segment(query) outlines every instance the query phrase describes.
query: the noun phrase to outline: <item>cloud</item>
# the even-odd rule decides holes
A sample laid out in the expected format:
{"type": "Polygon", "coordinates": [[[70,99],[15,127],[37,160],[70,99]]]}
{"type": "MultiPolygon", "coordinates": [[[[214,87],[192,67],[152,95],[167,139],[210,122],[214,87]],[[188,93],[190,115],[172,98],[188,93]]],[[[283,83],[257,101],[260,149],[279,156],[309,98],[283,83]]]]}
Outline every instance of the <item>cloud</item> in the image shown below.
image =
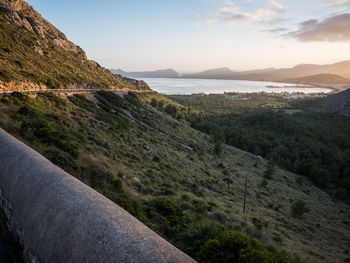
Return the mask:
{"type": "Polygon", "coordinates": [[[302,42],[343,42],[350,41],[350,13],[343,13],[345,14],[335,15],[326,19],[322,21],[315,19],[308,20],[303,22],[299,24],[299,29],[296,31],[290,32],[284,35],[286,37],[295,38],[302,42]]]}
{"type": "Polygon", "coordinates": [[[349,4],[350,4],[350,0],[331,0],[330,2],[329,0],[328,6],[330,7],[334,7],[343,6],[349,4]]]}
{"type": "Polygon", "coordinates": [[[276,28],[266,29],[262,29],[261,32],[266,32],[275,34],[279,34],[283,32],[289,31],[289,29],[287,28],[278,27],[276,28]]]}
{"type": "Polygon", "coordinates": [[[197,15],[197,19],[199,19],[209,24],[217,23],[222,24],[229,24],[227,25],[238,23],[243,23],[252,24],[256,23],[263,24],[271,24],[276,23],[276,15],[280,14],[286,10],[286,8],[276,0],[270,2],[267,6],[260,8],[252,12],[245,12],[243,11],[231,1],[227,1],[227,5],[225,7],[221,8],[216,12],[211,14],[205,15],[197,15]]]}

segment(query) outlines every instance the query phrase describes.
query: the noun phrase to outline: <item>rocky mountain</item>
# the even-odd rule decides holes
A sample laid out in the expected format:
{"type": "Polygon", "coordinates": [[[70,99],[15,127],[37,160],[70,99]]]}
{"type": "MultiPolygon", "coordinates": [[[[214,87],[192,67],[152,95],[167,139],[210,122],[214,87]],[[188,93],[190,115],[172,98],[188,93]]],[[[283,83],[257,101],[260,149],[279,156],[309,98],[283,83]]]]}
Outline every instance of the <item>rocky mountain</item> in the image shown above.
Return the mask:
{"type": "Polygon", "coordinates": [[[115,74],[130,78],[177,78],[181,75],[179,73],[172,69],[168,69],[153,71],[133,72],[127,72],[120,69],[114,70],[116,69],[111,69],[111,72],[115,74]]]}
{"type": "Polygon", "coordinates": [[[66,50],[75,52],[81,54],[85,56],[85,52],[78,46],[68,40],[66,36],[49,22],[45,19],[27,3],[21,0],[0,0],[0,10],[3,15],[8,19],[16,24],[25,28],[29,31],[34,33],[45,39],[49,39],[53,41],[57,46],[61,47],[66,50]]]}
{"type": "Polygon", "coordinates": [[[148,88],[142,85],[136,87],[130,81],[114,75],[108,70],[102,67],[97,63],[87,59],[84,50],[67,39],[65,35],[44,18],[28,4],[21,0],[0,0],[0,91],[32,89],[63,88],[92,88],[139,89],[148,88]]]}

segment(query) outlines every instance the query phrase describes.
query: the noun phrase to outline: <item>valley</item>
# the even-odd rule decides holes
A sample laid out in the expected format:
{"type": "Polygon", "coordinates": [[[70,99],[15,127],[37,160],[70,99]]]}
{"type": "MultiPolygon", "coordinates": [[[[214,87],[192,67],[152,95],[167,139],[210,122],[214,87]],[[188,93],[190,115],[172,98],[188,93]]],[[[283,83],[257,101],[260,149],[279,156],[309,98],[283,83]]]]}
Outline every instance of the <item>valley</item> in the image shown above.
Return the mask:
{"type": "MultiPolygon", "coordinates": [[[[194,73],[180,73],[172,69],[127,72],[123,70],[110,70],[89,59],[83,49],[71,41],[27,3],[21,0],[0,0],[0,127],[64,170],[56,183],[70,178],[81,185],[85,192],[76,192],[74,206],[86,201],[88,210],[99,211],[96,221],[85,218],[86,211],[66,210],[64,215],[88,222],[98,222],[101,214],[105,213],[110,220],[121,215],[117,213],[111,216],[105,207],[122,208],[142,223],[155,232],[155,238],[169,242],[200,263],[289,263],[350,262],[350,167],[350,144],[349,61],[325,64],[302,64],[282,69],[270,68],[235,72],[229,68],[216,68],[194,73]],[[107,205],[100,210],[96,210],[86,193],[100,197],[107,205]]],[[[104,23],[100,34],[108,32],[109,39],[118,40],[118,46],[94,35],[93,45],[110,43],[117,55],[105,54],[121,63],[131,57],[138,69],[147,59],[147,36],[134,34],[127,24],[116,24],[123,27],[117,33],[104,23]],[[126,57],[120,50],[128,46],[135,48],[126,57]]],[[[2,210],[0,214],[0,254],[12,261],[28,261],[21,238],[21,227],[12,222],[15,212],[6,196],[6,190],[0,185],[2,210]],[[18,231],[10,231],[11,224],[16,226],[18,231]]],[[[86,231],[88,238],[100,248],[82,255],[89,263],[91,252],[96,257],[108,250],[119,251],[117,247],[109,247],[108,238],[94,228],[82,230],[77,224],[66,228],[73,235],[65,238],[71,245],[71,255],[78,254],[74,232],[86,231]]],[[[116,219],[117,231],[113,238],[119,238],[125,249],[143,245],[150,241],[139,234],[139,227],[125,234],[116,219]],[[134,242],[123,244],[131,237],[134,242]]],[[[57,183],[51,185],[39,184],[47,194],[55,193],[59,187],[62,191],[56,196],[70,198],[70,192],[57,183]]],[[[62,219],[63,210],[46,207],[50,215],[40,214],[47,222],[62,219]]],[[[37,225],[42,220],[31,207],[23,206],[37,225]]],[[[30,236],[29,241],[36,248],[42,233],[37,233],[38,240],[30,236]]],[[[4,172],[13,170],[0,168],[0,177],[4,179],[11,175],[4,172]]],[[[231,4],[221,14],[239,10],[231,4]]],[[[17,180],[13,187],[17,191],[23,191],[17,180]]],[[[282,10],[280,5],[268,6],[272,10],[282,10]]],[[[166,52],[160,49],[156,53],[164,56],[166,52]]],[[[76,28],[77,37],[84,30],[76,28]]],[[[49,240],[62,241],[54,235],[49,240]]],[[[124,262],[134,262],[132,255],[124,262]]],[[[6,145],[0,145],[6,156],[6,145]]],[[[170,54],[176,56],[183,53],[179,51],[170,54]]],[[[49,223],[45,234],[51,231],[49,223]]],[[[152,46],[159,42],[152,40],[152,46]]],[[[96,19],[96,29],[100,21],[96,19]]]]}
{"type": "MultiPolygon", "coordinates": [[[[16,93],[4,97],[1,102],[1,126],[47,157],[53,162],[120,205],[185,251],[187,246],[180,238],[187,230],[182,230],[178,223],[185,219],[180,215],[198,214],[230,229],[241,231],[272,247],[268,248],[283,253],[296,260],[307,262],[318,262],[321,257],[325,261],[347,257],[346,239],[349,232],[348,218],[349,208],[346,204],[336,200],[315,186],[305,178],[298,183],[300,176],[276,167],[272,178],[264,181],[267,162],[254,155],[223,144],[220,155],[215,154],[215,146],[208,136],[190,128],[188,123],[176,120],[167,114],[159,112],[132,95],[126,95],[123,99],[111,93],[101,91],[93,95],[75,95],[65,100],[50,94],[39,94],[34,98],[16,93]],[[310,211],[301,218],[294,218],[291,213],[291,206],[295,200],[305,200],[310,211]],[[159,200],[173,204],[180,213],[175,221],[156,205],[159,200]],[[242,214],[243,189],[245,178],[248,178],[247,212],[242,214]]],[[[191,224],[201,223],[198,219],[186,227],[200,227],[191,224]]],[[[186,251],[194,256],[199,252],[186,251]]]]}

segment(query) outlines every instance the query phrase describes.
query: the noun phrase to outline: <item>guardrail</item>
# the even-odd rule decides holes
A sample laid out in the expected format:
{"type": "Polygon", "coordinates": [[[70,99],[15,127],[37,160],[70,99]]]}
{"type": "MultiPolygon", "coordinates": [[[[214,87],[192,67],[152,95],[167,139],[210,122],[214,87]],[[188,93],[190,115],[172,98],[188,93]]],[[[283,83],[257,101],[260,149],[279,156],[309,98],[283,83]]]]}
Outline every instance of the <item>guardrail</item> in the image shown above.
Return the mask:
{"type": "Polygon", "coordinates": [[[60,262],[64,263],[73,262],[96,262],[171,263],[191,263],[195,261],[163,239],[139,221],[117,205],[50,162],[38,153],[10,135],[0,128],[0,205],[8,219],[9,227],[18,237],[22,245],[26,262],[47,262],[51,263],[60,262]]]}

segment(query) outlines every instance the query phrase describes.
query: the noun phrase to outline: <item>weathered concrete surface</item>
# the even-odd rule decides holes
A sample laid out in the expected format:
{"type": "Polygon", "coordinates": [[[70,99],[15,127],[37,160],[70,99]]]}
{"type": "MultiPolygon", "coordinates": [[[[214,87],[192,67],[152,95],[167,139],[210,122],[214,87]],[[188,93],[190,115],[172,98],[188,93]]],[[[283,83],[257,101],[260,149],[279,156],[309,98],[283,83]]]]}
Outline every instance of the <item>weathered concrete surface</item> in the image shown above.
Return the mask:
{"type": "Polygon", "coordinates": [[[171,262],[187,263],[195,261],[163,239],[121,208],[112,202],[51,163],[41,155],[0,129],[0,185],[3,197],[8,201],[13,212],[12,220],[16,220],[17,231],[21,237],[26,255],[41,262],[140,262],[144,263],[171,262]]]}

